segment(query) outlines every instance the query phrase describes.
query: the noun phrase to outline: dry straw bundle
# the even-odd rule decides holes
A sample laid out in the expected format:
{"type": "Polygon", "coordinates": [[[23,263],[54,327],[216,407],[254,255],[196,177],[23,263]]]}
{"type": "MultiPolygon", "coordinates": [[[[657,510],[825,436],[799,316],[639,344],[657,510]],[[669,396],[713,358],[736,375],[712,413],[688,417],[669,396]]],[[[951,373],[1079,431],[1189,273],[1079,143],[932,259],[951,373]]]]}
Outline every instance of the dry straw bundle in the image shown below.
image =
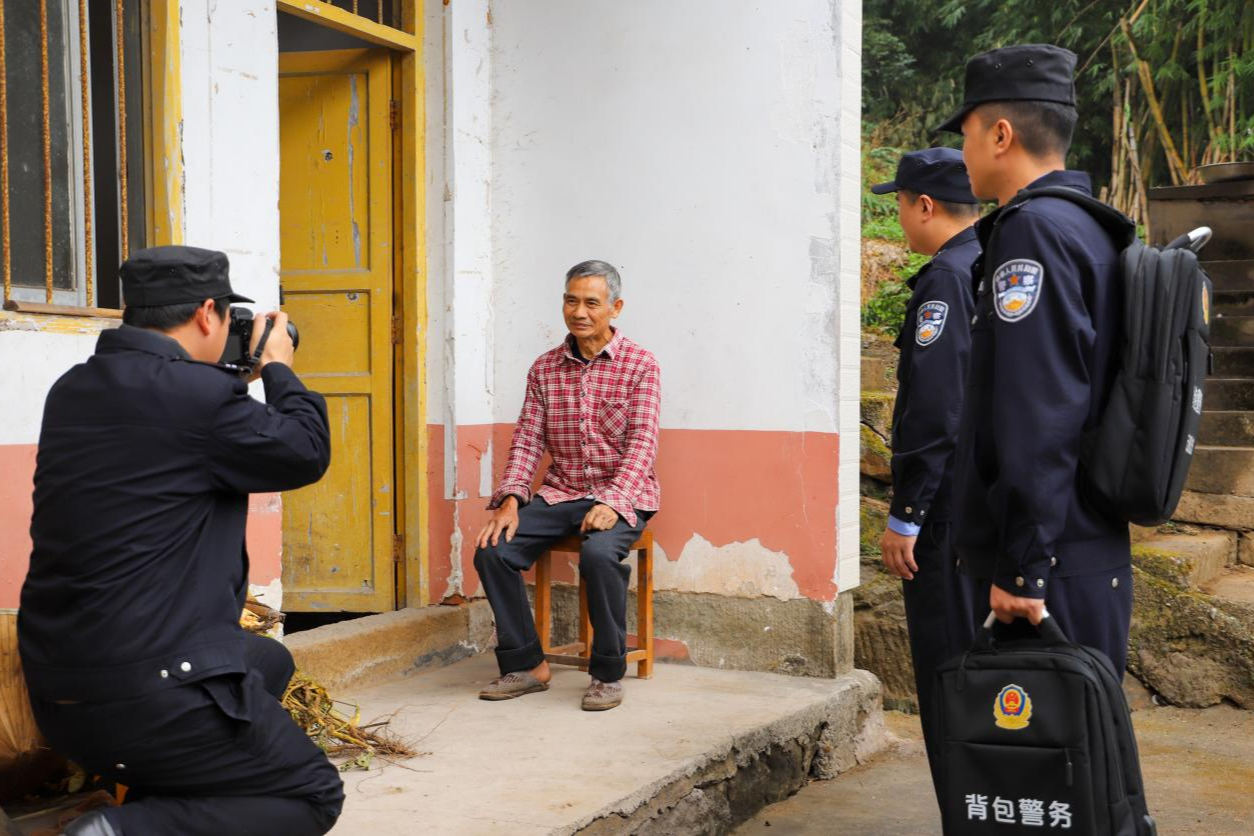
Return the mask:
{"type": "Polygon", "coordinates": [[[41,737],[33,716],[19,657],[16,624],[16,612],[0,610],[0,770],[41,749],[41,737]]]}
{"type": "Polygon", "coordinates": [[[289,684],[282,700],[282,705],[318,746],[330,755],[345,755],[351,758],[340,769],[368,768],[376,756],[387,758],[415,756],[416,752],[409,744],[387,729],[388,719],[361,726],[360,709],[354,705],[332,699],[326,689],[298,671],[289,684]]]}

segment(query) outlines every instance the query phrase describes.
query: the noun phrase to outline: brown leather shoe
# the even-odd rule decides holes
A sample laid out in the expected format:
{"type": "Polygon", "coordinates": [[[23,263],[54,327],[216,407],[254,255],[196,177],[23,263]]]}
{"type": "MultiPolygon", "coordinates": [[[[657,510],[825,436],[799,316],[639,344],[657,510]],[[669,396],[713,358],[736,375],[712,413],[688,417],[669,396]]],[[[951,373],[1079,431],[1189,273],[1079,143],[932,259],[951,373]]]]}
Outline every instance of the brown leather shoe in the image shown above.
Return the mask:
{"type": "Polygon", "coordinates": [[[529,672],[524,671],[506,674],[494,680],[479,693],[479,699],[494,701],[513,699],[529,694],[548,690],[549,685],[539,680],[529,672]]]}
{"type": "Polygon", "coordinates": [[[622,703],[624,692],[624,688],[621,681],[609,682],[603,682],[593,677],[591,682],[582,699],[582,709],[586,711],[602,711],[614,708],[622,703]]]}

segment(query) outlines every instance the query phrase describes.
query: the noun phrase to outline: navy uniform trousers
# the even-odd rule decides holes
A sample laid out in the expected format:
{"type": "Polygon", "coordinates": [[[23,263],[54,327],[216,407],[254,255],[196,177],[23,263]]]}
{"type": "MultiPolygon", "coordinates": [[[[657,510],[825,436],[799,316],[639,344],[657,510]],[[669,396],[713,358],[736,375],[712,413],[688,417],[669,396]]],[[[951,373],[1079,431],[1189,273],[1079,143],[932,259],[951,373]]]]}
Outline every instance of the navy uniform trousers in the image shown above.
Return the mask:
{"type": "Polygon", "coordinates": [[[957,570],[951,543],[951,523],[929,521],[921,527],[913,552],[918,569],[913,580],[902,580],[903,596],[921,720],[928,757],[936,787],[940,786],[940,741],[937,737],[933,719],[935,670],[940,664],[970,648],[975,634],[974,611],[978,609],[972,581],[957,570]]]}
{"type": "Polygon", "coordinates": [[[216,677],[126,700],[64,704],[38,699],[32,700],[36,718],[51,747],[92,772],[129,787],[125,804],[104,813],[119,836],[147,836],[159,834],[203,835],[316,836],[328,832],[339,815],[344,797],[339,772],[278,702],[295,668],[290,653],[276,640],[248,635],[248,673],[216,677]]]}
{"type": "MultiPolygon", "coordinates": [[[[581,522],[594,505],[593,499],[577,500],[550,505],[539,497],[519,509],[519,525],[511,541],[501,536],[498,543],[476,551],[474,564],[495,616],[498,641],[496,653],[501,675],[537,668],[544,658],[521,572],[528,570],[554,541],[579,533],[581,522]]],[[[653,513],[637,510],[637,525],[633,526],[620,516],[613,529],[585,534],[579,560],[580,576],[587,589],[589,615],[593,630],[590,675],[603,682],[622,680],[626,670],[626,611],[630,567],[623,563],[631,547],[644,530],[653,513]]]]}
{"type": "MultiPolygon", "coordinates": [[[[1132,576],[1130,564],[1118,568],[1093,573],[1051,577],[1044,607],[1070,641],[1099,650],[1112,660],[1117,676],[1122,678],[1126,670],[1128,642],[1132,612],[1132,576]]],[[[999,625],[997,635],[1009,638],[1038,635],[1026,620],[1017,619],[1010,625],[999,625]]],[[[976,610],[980,623],[987,617],[991,580],[977,580],[976,610]]]]}

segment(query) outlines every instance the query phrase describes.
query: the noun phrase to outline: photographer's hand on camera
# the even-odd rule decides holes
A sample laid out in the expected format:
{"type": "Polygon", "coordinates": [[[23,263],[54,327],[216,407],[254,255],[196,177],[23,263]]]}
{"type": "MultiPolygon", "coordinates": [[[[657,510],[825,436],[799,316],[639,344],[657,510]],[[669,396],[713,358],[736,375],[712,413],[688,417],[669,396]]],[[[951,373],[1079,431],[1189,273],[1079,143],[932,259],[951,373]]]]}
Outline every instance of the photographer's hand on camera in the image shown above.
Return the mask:
{"type": "Polygon", "coordinates": [[[263,368],[270,363],[275,362],[291,367],[293,363],[295,348],[288,327],[288,315],[280,310],[266,314],[259,314],[255,317],[249,349],[250,355],[255,354],[257,346],[267,328],[267,320],[273,321],[261,355],[249,381],[259,379],[263,368]]]}

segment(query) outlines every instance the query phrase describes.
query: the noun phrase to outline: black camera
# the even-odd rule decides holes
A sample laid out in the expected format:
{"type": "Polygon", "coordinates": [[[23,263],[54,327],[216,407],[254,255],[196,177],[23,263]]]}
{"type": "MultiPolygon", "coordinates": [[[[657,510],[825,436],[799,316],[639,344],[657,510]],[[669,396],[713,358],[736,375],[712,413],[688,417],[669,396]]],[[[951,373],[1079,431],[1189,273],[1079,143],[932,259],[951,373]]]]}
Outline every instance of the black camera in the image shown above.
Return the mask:
{"type": "MultiPolygon", "coordinates": [[[[220,363],[238,370],[244,376],[250,375],[259,360],[274,323],[272,319],[265,320],[265,329],[255,351],[249,352],[255,320],[254,315],[250,309],[232,306],[229,310],[229,326],[227,342],[220,363]]],[[[294,324],[288,321],[287,330],[295,349],[299,344],[299,334],[294,324]]]]}

